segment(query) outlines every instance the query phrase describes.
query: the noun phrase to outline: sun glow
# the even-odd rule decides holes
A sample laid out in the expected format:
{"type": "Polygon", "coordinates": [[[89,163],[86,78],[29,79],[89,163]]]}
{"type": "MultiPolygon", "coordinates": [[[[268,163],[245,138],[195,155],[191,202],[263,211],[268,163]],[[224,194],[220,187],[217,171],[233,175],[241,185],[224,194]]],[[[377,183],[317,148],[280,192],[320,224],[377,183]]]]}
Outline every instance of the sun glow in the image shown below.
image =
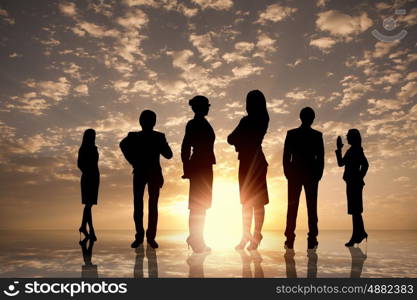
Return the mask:
{"type": "Polygon", "coordinates": [[[217,248],[232,248],[239,242],[242,232],[242,216],[241,212],[242,208],[240,203],[238,183],[225,179],[218,178],[213,184],[213,201],[212,208],[207,211],[207,216],[205,228],[205,238],[208,245],[217,248]]]}

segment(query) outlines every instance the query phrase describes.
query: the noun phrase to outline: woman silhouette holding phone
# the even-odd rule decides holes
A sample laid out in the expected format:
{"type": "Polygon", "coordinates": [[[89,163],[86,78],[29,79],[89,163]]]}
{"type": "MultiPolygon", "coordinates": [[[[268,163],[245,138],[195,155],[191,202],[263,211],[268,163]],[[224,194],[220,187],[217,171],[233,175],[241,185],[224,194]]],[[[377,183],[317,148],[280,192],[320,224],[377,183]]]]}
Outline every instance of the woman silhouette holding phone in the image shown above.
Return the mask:
{"type": "Polygon", "coordinates": [[[365,230],[362,216],[363,208],[363,199],[362,195],[364,184],[364,178],[367,172],[369,165],[362,148],[360,132],[356,129],[350,129],[347,134],[347,140],[351,147],[346,152],[344,156],[342,156],[342,152],[343,144],[340,135],[337,139],[337,145],[336,156],[339,167],[345,166],[343,177],[346,183],[346,189],[348,209],[348,214],[352,214],[353,231],[351,239],[344,245],[351,248],[356,243],[361,243],[363,239],[367,239],[368,235],[365,230]]]}

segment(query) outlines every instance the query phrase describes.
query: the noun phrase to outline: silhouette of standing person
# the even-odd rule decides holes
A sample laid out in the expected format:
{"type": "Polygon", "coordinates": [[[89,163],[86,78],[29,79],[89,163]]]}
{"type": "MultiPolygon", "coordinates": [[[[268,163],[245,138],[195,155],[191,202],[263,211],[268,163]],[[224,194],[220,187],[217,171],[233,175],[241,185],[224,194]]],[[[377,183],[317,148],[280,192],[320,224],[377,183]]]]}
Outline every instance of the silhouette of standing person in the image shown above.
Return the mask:
{"type": "Polygon", "coordinates": [[[308,249],[314,249],[318,244],[317,238],[318,232],[317,204],[318,184],[322,176],[324,167],[324,146],[322,133],[311,128],[315,115],[313,109],[309,107],[305,107],[300,111],[301,126],[288,131],[285,141],[283,157],[283,163],[284,173],[288,181],[288,198],[287,221],[285,233],[286,238],[285,245],[286,248],[293,249],[295,237],[296,220],[298,211],[299,199],[302,187],[304,187],[307,205],[308,215],[308,225],[309,229],[308,236],[308,249]]]}
{"type": "Polygon", "coordinates": [[[344,246],[351,247],[356,243],[360,243],[363,239],[367,239],[368,235],[365,230],[362,216],[363,208],[363,199],[362,195],[364,184],[364,178],[367,172],[369,165],[362,148],[361,143],[361,137],[360,132],[356,129],[350,129],[347,134],[347,141],[351,146],[342,158],[342,149],[343,145],[341,137],[337,137],[337,150],[335,151],[339,168],[340,167],[345,166],[343,177],[346,183],[346,189],[348,209],[348,214],[352,214],[353,232],[351,238],[344,246]]]}
{"type": "Polygon", "coordinates": [[[146,232],[147,243],[153,248],[158,248],[158,244],[155,240],[157,230],[159,193],[164,181],[160,164],[160,155],[168,159],[172,158],[173,154],[167,142],[164,134],[153,130],[156,123],[156,114],[150,110],[144,110],[141,114],[139,120],[142,130],[138,132],[129,132],[128,136],[120,142],[120,147],[126,159],[133,167],[134,218],[136,232],[135,239],[130,246],[135,249],[143,243],[145,233],[143,226],[143,199],[145,186],[147,185],[149,197],[148,216],[148,228],[146,232]]]}
{"type": "Polygon", "coordinates": [[[199,253],[212,250],[205,244],[203,236],[206,210],[211,207],[212,199],[213,167],[216,162],[213,147],[214,147],[215,135],[214,130],[205,117],[208,114],[210,105],[208,99],[203,96],[196,96],[188,102],[195,114],[194,118],[187,123],[184,136],[181,147],[181,156],[184,174],[182,178],[190,180],[189,193],[189,203],[188,207],[190,211],[189,220],[189,235],[187,239],[187,244],[192,247],[194,252],[199,253]]]}
{"type": "Polygon", "coordinates": [[[77,164],[82,173],[81,178],[81,190],[82,202],[85,206],[83,212],[81,225],[79,229],[80,235],[83,233],[85,237],[95,241],[97,240],[93,226],[92,215],[92,206],[97,204],[100,176],[98,165],[99,155],[95,142],[96,133],[94,129],[88,129],[84,131],[82,143],[79,149],[77,164]],[[89,227],[89,233],[87,230],[87,223],[89,227]]]}
{"type": "Polygon", "coordinates": [[[242,205],[243,225],[243,234],[240,242],[236,247],[237,250],[243,249],[250,240],[250,245],[246,248],[249,250],[256,250],[262,238],[261,230],[263,225],[265,212],[264,205],[268,204],[269,202],[266,178],[268,164],[262,149],[262,142],[268,128],[269,120],[265,97],[261,91],[257,90],[253,90],[247,94],[246,105],[247,116],[243,117],[232,133],[228,136],[227,140],[230,145],[234,145],[240,162],[239,167],[239,177],[240,201],[242,205]],[[253,217],[255,222],[254,231],[253,236],[251,233],[251,226],[253,217]]]}

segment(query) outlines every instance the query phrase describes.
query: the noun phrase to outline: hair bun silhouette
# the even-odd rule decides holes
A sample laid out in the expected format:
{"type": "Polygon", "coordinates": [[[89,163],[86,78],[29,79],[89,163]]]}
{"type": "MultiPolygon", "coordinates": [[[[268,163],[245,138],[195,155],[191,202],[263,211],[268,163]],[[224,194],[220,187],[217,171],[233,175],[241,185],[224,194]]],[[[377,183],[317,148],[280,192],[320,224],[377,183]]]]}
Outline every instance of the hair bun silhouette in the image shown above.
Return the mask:
{"type": "Polygon", "coordinates": [[[189,100],[189,105],[191,106],[202,105],[206,106],[210,106],[208,98],[204,96],[198,95],[189,100]]]}

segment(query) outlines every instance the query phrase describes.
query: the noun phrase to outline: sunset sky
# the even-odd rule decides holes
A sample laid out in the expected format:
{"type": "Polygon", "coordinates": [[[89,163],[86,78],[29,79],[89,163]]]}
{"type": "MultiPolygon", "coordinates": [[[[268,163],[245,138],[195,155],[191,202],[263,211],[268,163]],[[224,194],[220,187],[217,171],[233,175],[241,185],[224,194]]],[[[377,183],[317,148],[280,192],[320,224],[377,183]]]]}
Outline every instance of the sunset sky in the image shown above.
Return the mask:
{"type": "MultiPolygon", "coordinates": [[[[93,128],[97,131],[97,144],[100,156],[101,183],[98,204],[93,211],[96,230],[133,228],[132,212],[131,169],[117,145],[128,132],[138,130],[138,116],[143,109],[153,109],[158,115],[156,130],[164,132],[174,152],[173,160],[161,159],[165,180],[160,202],[160,229],[185,229],[187,224],[188,182],[181,179],[180,147],[186,122],[193,116],[187,100],[198,94],[207,96],[212,104],[208,118],[216,133],[216,157],[213,206],[209,211],[207,229],[213,231],[240,230],[241,213],[237,185],[237,154],[225,139],[245,113],[245,98],[248,91],[258,88],[265,94],[271,119],[263,145],[269,163],[268,180],[270,203],[266,208],[266,229],[282,230],[285,223],[287,188],[282,169],[282,150],[286,131],[299,125],[298,113],[302,107],[311,106],[316,112],[315,128],[323,132],[326,150],[324,175],[319,187],[319,229],[350,229],[351,220],[347,213],[343,169],[337,167],[334,151],[338,134],[345,139],[348,128],[358,128],[362,134],[364,150],[370,165],[364,192],[364,216],[367,229],[417,229],[417,38],[417,8],[414,1],[320,1],[154,0],[88,0],[66,1],[0,0],[0,228],[78,229],[82,210],[79,185],[80,173],[76,166],[77,153],[84,129],[93,128]],[[389,36],[405,30],[409,33],[400,41],[386,43],[378,40],[370,33],[375,29],[389,36]],[[383,19],[393,16],[397,26],[393,31],[384,30],[383,19]],[[395,9],[406,9],[406,15],[394,15],[395,9]]],[[[299,214],[298,229],[306,229],[306,208],[303,195],[299,214]]]]}

